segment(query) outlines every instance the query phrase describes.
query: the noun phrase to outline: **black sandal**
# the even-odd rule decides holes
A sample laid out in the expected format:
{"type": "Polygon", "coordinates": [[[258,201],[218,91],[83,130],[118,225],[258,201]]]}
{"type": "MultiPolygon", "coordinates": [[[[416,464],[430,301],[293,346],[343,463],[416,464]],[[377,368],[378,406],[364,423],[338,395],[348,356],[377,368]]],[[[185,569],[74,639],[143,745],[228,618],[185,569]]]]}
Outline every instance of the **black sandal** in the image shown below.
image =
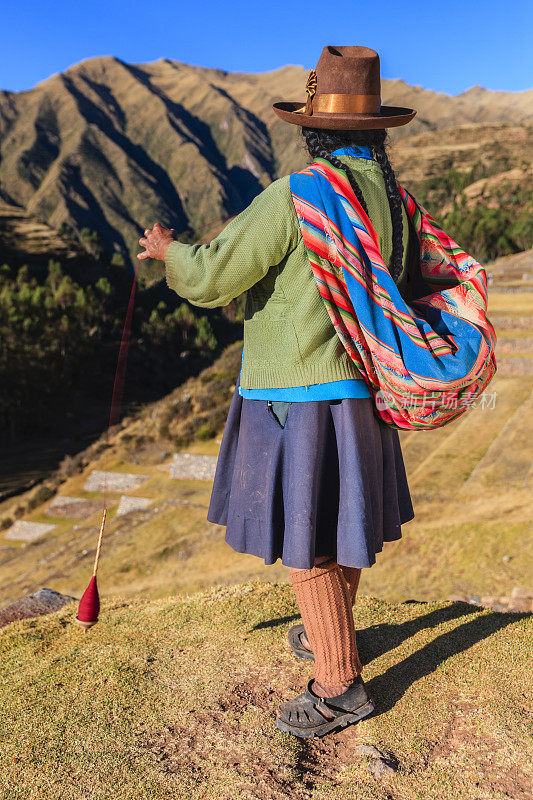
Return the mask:
{"type": "Polygon", "coordinates": [[[345,692],[332,698],[322,698],[315,694],[311,688],[314,679],[310,680],[305,691],[294,699],[281,704],[279,708],[281,714],[275,721],[278,728],[284,732],[290,733],[300,738],[319,737],[358,721],[367,716],[374,710],[374,703],[368,694],[362,679],[359,675],[345,692]]]}
{"type": "Polygon", "coordinates": [[[315,661],[313,651],[304,646],[301,637],[305,632],[305,628],[303,624],[297,624],[289,629],[288,636],[289,645],[298,658],[315,661]]]}

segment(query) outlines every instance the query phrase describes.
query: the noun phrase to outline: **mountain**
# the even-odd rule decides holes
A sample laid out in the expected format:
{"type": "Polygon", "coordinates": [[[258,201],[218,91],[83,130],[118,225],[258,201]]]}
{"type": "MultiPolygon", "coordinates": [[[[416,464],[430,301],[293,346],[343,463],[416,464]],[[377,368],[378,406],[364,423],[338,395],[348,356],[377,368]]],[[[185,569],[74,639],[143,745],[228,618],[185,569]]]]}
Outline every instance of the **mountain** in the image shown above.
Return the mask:
{"type": "Polygon", "coordinates": [[[436,132],[431,132],[407,138],[395,143],[392,149],[392,161],[400,180],[437,219],[446,231],[470,253],[483,263],[488,263],[499,257],[531,248],[533,243],[533,126],[530,120],[520,124],[471,124],[436,132]]]}
{"type": "MultiPolygon", "coordinates": [[[[303,99],[306,71],[300,67],[290,66],[264,74],[231,73],[197,67],[166,59],[134,66],[111,56],[86,60],[22,92],[0,91],[0,191],[4,201],[21,206],[35,218],[82,240],[94,231],[103,249],[121,253],[126,260],[134,259],[143,229],[158,220],[181,231],[200,228],[199,239],[229,216],[241,211],[268,182],[305,164],[305,155],[298,129],[280,121],[270,109],[276,99],[303,99]]],[[[493,92],[477,87],[454,97],[407,85],[403,80],[383,81],[383,102],[417,107],[418,115],[410,125],[392,132],[395,140],[406,140],[427,131],[466,124],[511,123],[515,126],[533,117],[533,91],[515,93],[493,92]]]]}
{"type": "MultiPolygon", "coordinates": [[[[517,179],[523,183],[530,183],[533,172],[532,156],[533,152],[533,120],[520,124],[486,123],[461,125],[445,131],[435,131],[414,135],[394,143],[391,156],[398,177],[418,196],[425,190],[424,185],[431,191],[441,188],[446,189],[446,179],[450,169],[468,178],[461,188],[469,197],[476,193],[471,187],[474,183],[481,194],[487,179],[496,178],[514,183],[517,179]]],[[[434,203],[443,211],[447,210],[446,202],[452,198],[433,194],[434,203]]]]}

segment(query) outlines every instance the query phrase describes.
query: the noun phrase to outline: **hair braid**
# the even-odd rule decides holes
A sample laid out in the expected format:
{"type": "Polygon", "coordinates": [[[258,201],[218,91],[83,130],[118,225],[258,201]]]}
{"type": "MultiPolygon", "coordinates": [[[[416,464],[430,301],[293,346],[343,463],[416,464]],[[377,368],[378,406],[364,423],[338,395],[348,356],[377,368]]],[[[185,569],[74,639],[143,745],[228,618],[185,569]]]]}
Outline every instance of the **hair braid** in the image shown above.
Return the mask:
{"type": "Polygon", "coordinates": [[[368,210],[360,188],[351,169],[336,157],[332,155],[332,151],[340,147],[355,146],[368,146],[372,148],[376,160],[382,171],[391,214],[392,232],[392,254],[389,269],[394,280],[398,279],[403,267],[403,233],[402,202],[395,175],[387,156],[386,149],[387,130],[382,129],[335,131],[302,127],[302,132],[311,158],[321,157],[325,159],[335,167],[344,171],[357,198],[368,215],[368,210]]]}
{"type": "Polygon", "coordinates": [[[375,157],[382,170],[391,213],[392,231],[392,254],[390,271],[394,280],[398,280],[403,268],[403,234],[402,201],[395,175],[388,158],[387,154],[383,145],[373,147],[375,157]]]}

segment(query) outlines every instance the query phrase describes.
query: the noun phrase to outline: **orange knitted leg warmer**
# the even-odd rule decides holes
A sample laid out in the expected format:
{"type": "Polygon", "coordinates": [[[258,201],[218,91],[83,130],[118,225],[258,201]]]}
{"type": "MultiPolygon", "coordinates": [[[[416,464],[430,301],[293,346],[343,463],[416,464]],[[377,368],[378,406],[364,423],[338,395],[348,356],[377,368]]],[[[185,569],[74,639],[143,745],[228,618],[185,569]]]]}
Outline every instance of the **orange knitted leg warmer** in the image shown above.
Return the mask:
{"type": "Polygon", "coordinates": [[[349,596],[352,607],[354,606],[356,596],[359,584],[361,573],[361,569],[359,568],[350,567],[339,565],[342,571],[348,587],[349,596]]]}
{"type": "MultiPolygon", "coordinates": [[[[352,609],[354,608],[357,593],[361,575],[361,568],[348,567],[343,565],[339,565],[340,569],[341,569],[347,584],[349,598],[352,609]]],[[[362,665],[357,654],[357,663],[358,673],[361,673],[362,669],[362,665]]]]}
{"type": "MultiPolygon", "coordinates": [[[[344,576],[347,586],[350,603],[353,609],[360,580],[361,572],[360,568],[349,567],[342,565],[338,565],[344,576]]],[[[308,648],[312,649],[304,631],[301,637],[302,643],[308,648]]],[[[362,672],[362,665],[357,655],[357,661],[358,673],[362,672]]],[[[314,563],[318,566],[317,562],[314,563]]]]}
{"type": "Polygon", "coordinates": [[[291,570],[290,575],[307,635],[315,657],[314,672],[314,690],[323,696],[334,696],[343,692],[360,672],[361,668],[357,653],[354,623],[348,586],[342,570],[336,562],[331,561],[312,568],[301,570],[291,570]]]}

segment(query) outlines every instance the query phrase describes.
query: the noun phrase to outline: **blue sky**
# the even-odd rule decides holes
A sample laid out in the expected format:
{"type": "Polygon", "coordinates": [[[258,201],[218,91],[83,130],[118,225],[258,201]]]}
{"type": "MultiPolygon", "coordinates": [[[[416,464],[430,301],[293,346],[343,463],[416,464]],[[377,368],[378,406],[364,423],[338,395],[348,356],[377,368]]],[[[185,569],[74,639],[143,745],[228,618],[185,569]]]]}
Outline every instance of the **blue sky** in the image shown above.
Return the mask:
{"type": "Polygon", "coordinates": [[[383,78],[404,78],[407,82],[454,95],[478,83],[490,89],[521,90],[532,87],[533,4],[524,0],[509,0],[505,3],[490,0],[449,0],[442,2],[376,0],[369,2],[338,0],[331,2],[279,0],[210,0],[140,3],[133,0],[98,0],[83,3],[61,0],[44,3],[39,0],[2,3],[2,56],[0,60],[0,89],[20,90],[30,88],[36,83],[84,59],[100,55],[114,55],[128,62],[139,63],[165,57],[201,66],[216,67],[230,71],[265,72],[289,63],[314,67],[324,44],[344,45],[353,44],[370,46],[380,52],[383,78]]]}

